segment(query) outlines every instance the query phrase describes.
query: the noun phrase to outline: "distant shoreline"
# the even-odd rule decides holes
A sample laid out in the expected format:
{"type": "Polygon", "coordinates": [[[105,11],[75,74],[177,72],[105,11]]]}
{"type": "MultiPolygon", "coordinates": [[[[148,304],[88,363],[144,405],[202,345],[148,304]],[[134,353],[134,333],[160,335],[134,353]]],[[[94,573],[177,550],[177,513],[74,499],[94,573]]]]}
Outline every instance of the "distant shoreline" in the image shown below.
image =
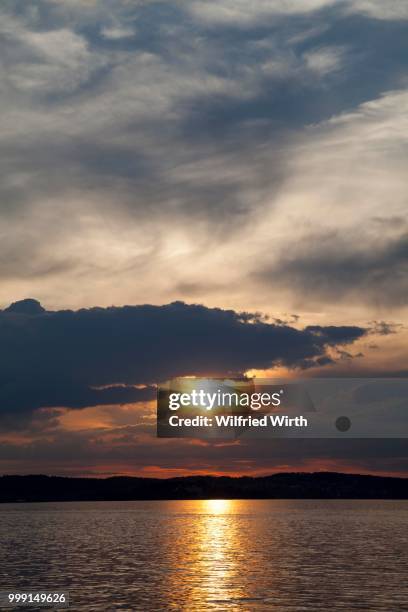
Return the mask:
{"type": "Polygon", "coordinates": [[[265,477],[192,476],[163,479],[118,476],[103,479],[66,477],[38,475],[14,476],[0,476],[0,503],[107,501],[189,500],[200,499],[335,499],[378,499],[401,500],[408,499],[408,478],[375,476],[329,472],[316,472],[314,473],[280,473],[265,477]]]}

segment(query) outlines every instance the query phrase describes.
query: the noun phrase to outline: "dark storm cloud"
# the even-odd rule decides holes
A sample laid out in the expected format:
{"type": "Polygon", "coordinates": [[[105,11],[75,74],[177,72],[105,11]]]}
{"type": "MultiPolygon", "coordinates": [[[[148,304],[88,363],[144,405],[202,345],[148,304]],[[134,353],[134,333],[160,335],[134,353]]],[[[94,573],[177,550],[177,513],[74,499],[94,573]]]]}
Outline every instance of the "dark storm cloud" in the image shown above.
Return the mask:
{"type": "Polygon", "coordinates": [[[325,364],[327,348],[350,344],[365,335],[366,330],[360,327],[328,327],[312,326],[299,330],[287,325],[277,325],[262,321],[259,316],[178,302],[163,306],[132,306],[47,312],[35,301],[27,300],[15,304],[0,313],[0,405],[2,414],[25,414],[40,407],[61,406],[77,408],[89,405],[138,401],[151,397],[150,390],[131,389],[132,385],[150,385],[176,376],[239,373],[251,368],[265,368],[278,364],[294,367],[308,367],[325,364]]]}
{"type": "MultiPolygon", "coordinates": [[[[365,302],[390,306],[406,306],[408,295],[408,235],[404,235],[390,239],[384,244],[369,244],[362,247],[358,241],[348,242],[335,236],[330,240],[316,245],[310,239],[311,248],[305,239],[304,247],[287,257],[282,257],[276,265],[264,269],[258,276],[263,282],[268,281],[273,285],[278,284],[288,287],[294,287],[309,299],[315,300],[321,298],[332,301],[354,298],[365,302]]],[[[373,331],[383,335],[395,332],[395,327],[382,322],[374,322],[373,331]]]]}

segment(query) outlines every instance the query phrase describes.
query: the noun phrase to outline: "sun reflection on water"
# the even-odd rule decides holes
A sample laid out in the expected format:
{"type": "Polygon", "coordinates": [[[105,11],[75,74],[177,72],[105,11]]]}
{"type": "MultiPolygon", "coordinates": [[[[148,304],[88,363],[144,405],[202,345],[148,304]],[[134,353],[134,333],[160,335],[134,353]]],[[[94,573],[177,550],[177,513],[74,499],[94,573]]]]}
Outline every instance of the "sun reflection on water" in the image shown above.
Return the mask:
{"type": "Polygon", "coordinates": [[[225,514],[231,512],[232,504],[231,500],[223,499],[209,499],[207,500],[202,500],[203,510],[208,513],[217,515],[220,514],[225,514]]]}
{"type": "Polygon", "coordinates": [[[195,576],[200,576],[200,580],[193,583],[188,591],[187,600],[183,609],[195,610],[219,608],[243,595],[239,575],[240,556],[242,548],[241,536],[237,523],[234,519],[233,515],[236,510],[234,501],[223,499],[208,499],[194,502],[196,513],[193,523],[189,550],[184,552],[189,556],[190,567],[193,571],[195,576]]]}

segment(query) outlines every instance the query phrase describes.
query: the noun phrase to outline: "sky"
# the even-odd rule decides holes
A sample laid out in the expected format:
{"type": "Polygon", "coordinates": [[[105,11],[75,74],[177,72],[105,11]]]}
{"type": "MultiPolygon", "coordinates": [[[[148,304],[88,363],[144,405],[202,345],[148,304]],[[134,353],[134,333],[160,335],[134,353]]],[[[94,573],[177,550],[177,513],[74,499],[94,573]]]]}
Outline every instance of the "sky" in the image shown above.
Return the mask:
{"type": "Polygon", "coordinates": [[[193,440],[157,440],[155,436],[155,386],[172,376],[251,374],[259,376],[403,376],[408,374],[408,232],[406,167],[408,154],[408,7],[405,0],[197,0],[165,2],[149,0],[3,0],[0,10],[0,472],[87,475],[132,474],[166,476],[197,473],[259,474],[291,470],[333,469],[374,473],[408,474],[406,440],[278,442],[274,445],[244,441],[217,443],[193,440]]]}

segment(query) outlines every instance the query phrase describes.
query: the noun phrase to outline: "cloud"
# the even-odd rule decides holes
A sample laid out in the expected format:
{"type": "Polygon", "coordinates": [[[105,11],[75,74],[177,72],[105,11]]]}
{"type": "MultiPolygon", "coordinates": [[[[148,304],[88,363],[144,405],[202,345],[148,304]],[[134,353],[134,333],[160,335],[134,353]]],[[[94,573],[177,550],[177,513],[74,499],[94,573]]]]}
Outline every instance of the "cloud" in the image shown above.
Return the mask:
{"type": "Polygon", "coordinates": [[[404,308],[407,294],[408,249],[407,228],[404,213],[406,206],[405,164],[408,150],[405,126],[408,95],[405,90],[390,93],[376,100],[364,104],[351,113],[346,113],[309,129],[293,160],[293,167],[283,191],[283,207],[290,211],[289,222],[283,233],[289,235],[291,223],[293,233],[291,242],[258,272],[258,278],[304,299],[306,295],[309,304],[347,302],[364,303],[372,307],[404,308]]]}
{"type": "Polygon", "coordinates": [[[320,243],[317,248],[305,249],[288,258],[282,257],[275,269],[264,271],[261,276],[265,279],[279,276],[280,284],[295,288],[312,300],[319,298],[332,302],[352,299],[392,307],[405,306],[408,293],[408,237],[404,235],[376,249],[373,245],[367,244],[362,249],[355,239],[349,242],[339,237],[333,237],[325,243],[320,243]]]}
{"type": "Polygon", "coordinates": [[[392,0],[388,2],[383,2],[380,0],[351,0],[348,4],[347,10],[351,12],[361,13],[380,20],[393,20],[408,19],[408,7],[405,0],[392,0]]]}
{"type": "Polygon", "coordinates": [[[32,473],[50,473],[50,463],[53,474],[84,475],[97,474],[101,475],[128,474],[163,477],[177,474],[266,474],[278,471],[304,471],[332,470],[406,475],[408,471],[407,454],[407,441],[401,439],[352,440],[288,440],[276,439],[271,446],[270,440],[237,441],[230,443],[197,442],[189,439],[161,440],[156,438],[153,425],[138,424],[129,426],[79,431],[49,430],[44,434],[33,434],[23,442],[3,441],[0,447],[0,467],[3,473],[26,473],[28,462],[32,473]]]}
{"type": "Polygon", "coordinates": [[[222,0],[216,4],[210,0],[193,0],[189,5],[189,9],[193,16],[202,21],[213,24],[222,24],[245,25],[262,22],[265,19],[278,16],[307,14],[335,4],[336,0],[305,0],[301,3],[291,0],[256,0],[250,3],[243,0],[222,0]]]}
{"type": "Polygon", "coordinates": [[[374,321],[370,323],[370,333],[377,335],[387,336],[390,335],[397,334],[399,330],[403,327],[401,324],[383,321],[374,321]]]}
{"type": "MultiPolygon", "coordinates": [[[[28,303],[0,313],[0,402],[4,426],[24,428],[34,413],[40,433],[49,435],[42,406],[116,406],[120,403],[141,402],[152,396],[154,382],[172,375],[282,365],[346,375],[397,369],[406,358],[406,340],[380,309],[406,308],[406,192],[408,91],[406,77],[407,6],[405,1],[337,0],[234,0],[177,2],[110,0],[4,0],[1,6],[0,33],[2,113],[0,119],[0,304],[34,294],[53,308],[135,303],[141,298],[157,305],[191,295],[198,301],[235,310],[223,310],[183,304],[45,312],[28,303]],[[368,356],[351,365],[344,346],[362,337],[366,329],[380,336],[374,364],[368,356]],[[238,314],[242,310],[266,310],[281,321],[276,324],[238,314]],[[331,327],[321,322],[378,320],[376,324],[331,327]],[[284,314],[298,308],[305,326],[297,330],[284,314]]],[[[135,430],[110,432],[122,441],[114,449],[108,434],[57,434],[52,443],[43,437],[28,444],[25,457],[72,462],[72,452],[89,461],[119,460],[143,469],[152,454],[152,438],[144,424],[135,430]]],[[[246,459],[250,470],[301,464],[300,455],[255,445],[249,449],[216,450],[216,461],[186,442],[180,449],[159,447],[156,469],[184,469],[187,450],[195,457],[191,469],[238,469],[246,459]]],[[[368,469],[401,466],[403,450],[389,449],[377,458],[375,449],[357,445],[350,457],[368,469]]],[[[343,450],[313,448],[305,461],[329,464],[331,456],[348,463],[343,450]]],[[[2,447],[9,460],[21,460],[21,446],[2,447]]],[[[51,407],[50,423],[57,418],[51,407]]]]}
{"type": "Polygon", "coordinates": [[[112,40],[118,40],[125,39],[131,37],[135,35],[135,31],[130,28],[126,28],[121,26],[114,26],[110,27],[106,27],[102,28],[101,33],[103,37],[112,40]]]}
{"type": "Polygon", "coordinates": [[[306,0],[299,2],[295,0],[256,0],[250,3],[240,0],[221,0],[215,3],[210,0],[192,0],[189,4],[189,10],[196,19],[208,24],[222,26],[245,26],[263,23],[266,19],[271,21],[275,18],[292,17],[313,14],[329,9],[335,9],[340,16],[360,14],[380,20],[395,21],[402,19],[408,19],[408,9],[405,0],[393,0],[386,2],[379,0],[306,0]]]}
{"type": "Polygon", "coordinates": [[[150,398],[150,389],[137,389],[134,385],[151,385],[175,376],[241,373],[250,368],[266,368],[281,364],[291,367],[310,367],[314,363],[321,366],[329,347],[338,347],[352,343],[365,335],[366,329],[354,326],[309,326],[302,330],[286,325],[266,323],[256,315],[187,304],[179,302],[163,306],[132,306],[48,312],[31,300],[13,304],[11,308],[0,312],[0,404],[3,415],[23,415],[41,407],[81,407],[102,404],[127,403],[150,398]]]}
{"type": "Polygon", "coordinates": [[[306,65],[313,71],[321,75],[327,74],[340,69],[343,64],[343,57],[345,50],[342,48],[337,48],[333,46],[326,48],[313,49],[305,53],[306,65]]]}
{"type": "Polygon", "coordinates": [[[15,18],[3,15],[0,27],[0,48],[7,48],[7,68],[2,88],[7,91],[5,82],[19,93],[34,94],[45,96],[52,93],[71,93],[88,80],[94,71],[104,63],[89,51],[87,41],[81,36],[67,28],[56,29],[49,31],[33,31],[26,28],[20,21],[15,18]]]}
{"type": "MultiPolygon", "coordinates": [[[[369,248],[374,241],[365,231],[370,217],[404,217],[405,170],[404,127],[406,114],[404,92],[406,22],[389,20],[379,22],[360,11],[345,12],[344,3],[315,0],[304,2],[198,2],[186,3],[34,0],[2,3],[1,19],[3,63],[0,168],[3,177],[0,187],[0,304],[32,294],[54,307],[135,303],[141,294],[149,302],[162,303],[194,295],[194,299],[228,307],[288,312],[293,307],[291,291],[274,290],[277,281],[254,287],[253,267],[275,269],[280,256],[307,252],[307,240],[320,242],[338,226],[341,233],[358,224],[358,237],[369,248]]],[[[384,242],[399,238],[389,227],[384,242]]],[[[325,310],[327,296],[313,296],[325,310]]]]}

